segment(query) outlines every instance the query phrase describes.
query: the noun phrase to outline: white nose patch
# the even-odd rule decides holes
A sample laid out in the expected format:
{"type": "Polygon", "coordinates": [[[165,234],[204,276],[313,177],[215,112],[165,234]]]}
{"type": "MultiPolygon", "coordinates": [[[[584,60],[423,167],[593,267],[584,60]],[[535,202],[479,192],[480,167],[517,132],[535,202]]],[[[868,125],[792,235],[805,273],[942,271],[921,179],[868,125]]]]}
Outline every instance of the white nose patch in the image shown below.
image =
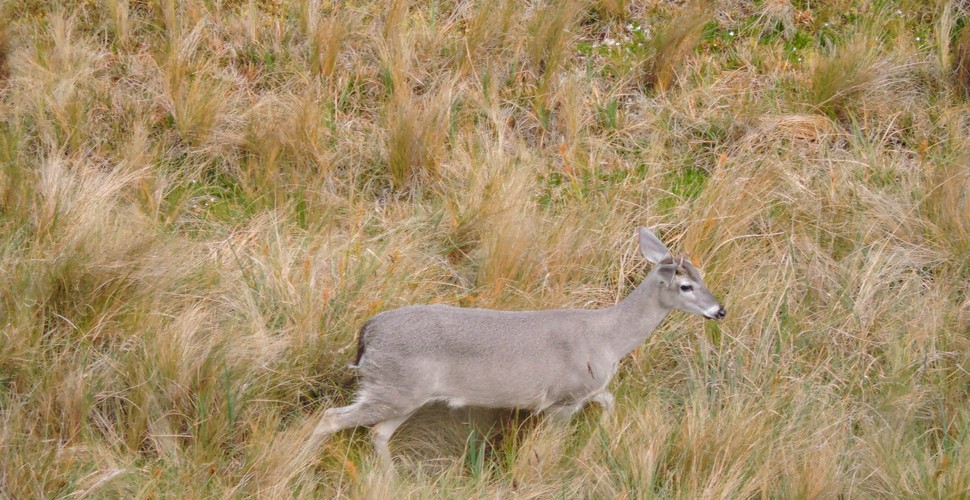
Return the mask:
{"type": "Polygon", "coordinates": [[[716,317],[718,314],[720,310],[721,306],[720,305],[716,305],[704,312],[704,316],[705,315],[709,317],[716,317]]]}

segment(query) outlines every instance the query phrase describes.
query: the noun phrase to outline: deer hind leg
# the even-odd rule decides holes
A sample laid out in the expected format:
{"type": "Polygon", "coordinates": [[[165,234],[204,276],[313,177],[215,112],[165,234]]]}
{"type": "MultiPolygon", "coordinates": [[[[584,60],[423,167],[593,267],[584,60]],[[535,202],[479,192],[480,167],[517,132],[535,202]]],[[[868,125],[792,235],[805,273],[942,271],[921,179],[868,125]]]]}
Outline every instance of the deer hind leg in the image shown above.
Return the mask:
{"type": "Polygon", "coordinates": [[[366,400],[361,400],[349,406],[327,409],[314,430],[313,434],[314,438],[322,438],[344,429],[361,426],[368,426],[394,417],[398,412],[386,405],[370,402],[366,400]]]}
{"type": "Polygon", "coordinates": [[[391,437],[401,424],[402,424],[414,413],[411,411],[398,416],[376,423],[372,428],[372,438],[375,451],[383,466],[388,468],[394,465],[388,444],[391,437]]]}
{"type": "Polygon", "coordinates": [[[360,426],[368,426],[394,418],[401,414],[389,405],[361,398],[355,403],[345,407],[333,408],[326,410],[314,429],[311,437],[304,442],[297,453],[292,456],[290,470],[297,471],[312,459],[318,447],[332,434],[344,429],[360,426]]]}
{"type": "Polygon", "coordinates": [[[374,448],[381,462],[386,466],[393,465],[388,444],[391,437],[396,430],[419,406],[411,406],[391,405],[381,401],[375,401],[364,396],[350,406],[329,409],[325,411],[323,416],[317,425],[309,442],[315,446],[329,435],[344,429],[363,426],[372,426],[374,448]]]}

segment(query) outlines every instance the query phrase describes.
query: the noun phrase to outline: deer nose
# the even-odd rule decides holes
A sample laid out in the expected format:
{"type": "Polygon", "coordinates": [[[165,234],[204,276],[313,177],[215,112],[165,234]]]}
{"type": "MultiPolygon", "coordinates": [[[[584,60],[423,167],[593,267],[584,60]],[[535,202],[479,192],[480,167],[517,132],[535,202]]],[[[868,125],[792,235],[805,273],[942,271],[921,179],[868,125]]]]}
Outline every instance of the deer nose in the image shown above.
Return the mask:
{"type": "Polygon", "coordinates": [[[715,318],[719,320],[724,318],[726,315],[726,311],[723,306],[721,307],[720,307],[715,316],[715,318]]]}

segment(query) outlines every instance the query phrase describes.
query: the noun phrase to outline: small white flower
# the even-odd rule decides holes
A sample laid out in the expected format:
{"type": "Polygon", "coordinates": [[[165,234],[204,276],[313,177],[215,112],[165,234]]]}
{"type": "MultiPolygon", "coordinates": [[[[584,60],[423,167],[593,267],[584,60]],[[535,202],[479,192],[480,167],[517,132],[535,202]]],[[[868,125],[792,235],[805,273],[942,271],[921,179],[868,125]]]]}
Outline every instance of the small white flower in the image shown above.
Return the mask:
{"type": "Polygon", "coordinates": [[[735,32],[733,31],[729,31],[729,36],[735,36],[735,32]]]}
{"type": "Polygon", "coordinates": [[[903,13],[901,9],[897,9],[896,12],[897,15],[902,15],[902,13],[903,13]]]}
{"type": "Polygon", "coordinates": [[[829,22],[824,22],[823,25],[823,27],[827,27],[831,25],[830,24],[829,22]]]}
{"type": "Polygon", "coordinates": [[[802,61],[802,57],[798,57],[797,61],[800,62],[802,61]]]}
{"type": "Polygon", "coordinates": [[[918,43],[921,39],[921,37],[916,37],[915,41],[916,40],[918,43]]]}

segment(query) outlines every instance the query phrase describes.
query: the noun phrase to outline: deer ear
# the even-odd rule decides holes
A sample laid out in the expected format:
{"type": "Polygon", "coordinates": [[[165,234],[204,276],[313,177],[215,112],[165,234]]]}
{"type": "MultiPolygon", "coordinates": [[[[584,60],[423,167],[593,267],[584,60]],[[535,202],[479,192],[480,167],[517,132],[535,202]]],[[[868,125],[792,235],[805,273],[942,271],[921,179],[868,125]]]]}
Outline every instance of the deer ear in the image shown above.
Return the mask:
{"type": "Polygon", "coordinates": [[[641,253],[645,259],[655,265],[671,258],[671,254],[667,248],[648,228],[640,226],[639,231],[639,241],[641,253]]]}

